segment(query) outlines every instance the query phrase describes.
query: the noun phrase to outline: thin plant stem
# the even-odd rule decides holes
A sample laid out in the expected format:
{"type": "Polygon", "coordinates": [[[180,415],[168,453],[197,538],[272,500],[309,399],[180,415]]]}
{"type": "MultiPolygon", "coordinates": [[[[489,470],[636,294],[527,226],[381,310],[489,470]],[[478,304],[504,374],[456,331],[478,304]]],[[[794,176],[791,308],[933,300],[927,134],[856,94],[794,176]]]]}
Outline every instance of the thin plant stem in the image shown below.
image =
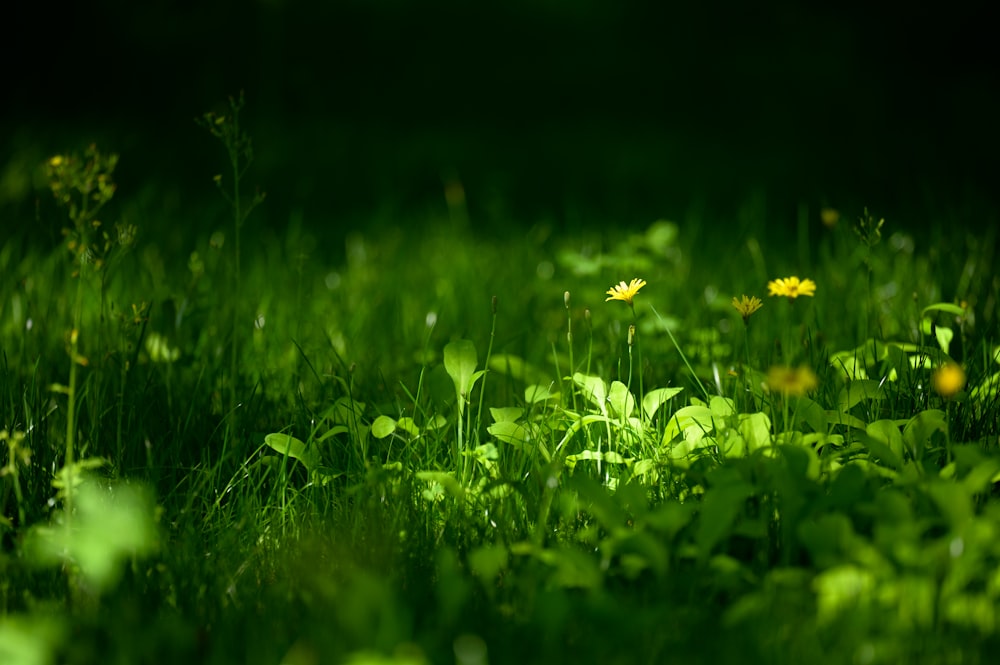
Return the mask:
{"type": "Polygon", "coordinates": [[[700,380],[672,333],[668,325],[654,308],[651,305],[650,308],[668,334],[673,344],[699,389],[707,401],[710,397],[710,394],[700,380]]]}

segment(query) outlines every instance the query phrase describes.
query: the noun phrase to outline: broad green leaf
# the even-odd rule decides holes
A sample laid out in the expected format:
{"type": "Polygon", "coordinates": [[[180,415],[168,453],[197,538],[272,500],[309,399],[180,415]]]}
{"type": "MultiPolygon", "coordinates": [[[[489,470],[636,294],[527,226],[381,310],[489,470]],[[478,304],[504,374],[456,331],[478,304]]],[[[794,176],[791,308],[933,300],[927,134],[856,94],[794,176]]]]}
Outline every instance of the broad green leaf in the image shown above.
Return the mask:
{"type": "Polygon", "coordinates": [[[895,468],[901,468],[904,451],[903,437],[898,426],[894,421],[884,419],[873,422],[865,428],[868,436],[884,444],[891,451],[891,455],[887,457],[879,451],[871,450],[878,456],[895,468]]]}
{"type": "Polygon", "coordinates": [[[669,443],[679,434],[683,433],[685,440],[692,442],[699,440],[714,429],[713,414],[707,406],[697,405],[691,405],[680,409],[673,414],[664,431],[664,443],[669,443]]]}
{"type": "Polygon", "coordinates": [[[310,472],[319,465],[318,453],[313,448],[307,447],[305,443],[298,439],[290,435],[282,433],[273,433],[265,436],[265,444],[278,452],[287,456],[298,460],[303,463],[310,472]]]}
{"type": "Polygon", "coordinates": [[[464,412],[465,404],[470,394],[476,373],[477,355],[474,344],[468,340],[457,340],[446,345],[444,349],[444,365],[455,386],[458,406],[460,417],[464,412]]]}
{"type": "Polygon", "coordinates": [[[721,540],[731,533],[732,527],[736,519],[743,510],[746,499],[753,495],[754,490],[753,485],[740,481],[733,483],[711,487],[705,494],[700,507],[700,517],[695,535],[695,541],[701,556],[707,557],[721,540]]]}
{"type": "Polygon", "coordinates": [[[634,410],[636,402],[634,397],[625,384],[619,381],[613,381],[608,396],[608,403],[611,407],[614,414],[624,419],[629,418],[634,410]]]}
{"type": "Polygon", "coordinates": [[[523,447],[529,443],[531,437],[529,431],[524,425],[511,421],[499,421],[489,426],[487,430],[490,434],[500,441],[513,445],[518,448],[523,447]]]}
{"type": "Polygon", "coordinates": [[[441,428],[447,425],[447,418],[440,414],[435,414],[425,425],[425,429],[430,430],[436,430],[441,428]]]}
{"type": "Polygon", "coordinates": [[[531,384],[525,390],[525,402],[528,404],[534,404],[551,400],[559,400],[560,393],[552,390],[553,385],[531,384]]]}
{"type": "Polygon", "coordinates": [[[946,415],[943,411],[935,409],[928,409],[917,414],[908,421],[903,430],[903,440],[915,456],[919,458],[922,450],[931,444],[934,434],[938,433],[947,434],[948,429],[946,415]]]}
{"type": "Polygon", "coordinates": [[[870,380],[852,380],[841,390],[838,396],[838,406],[839,410],[845,413],[862,401],[869,399],[884,399],[885,395],[883,389],[878,381],[870,380]]]}
{"type": "Polygon", "coordinates": [[[371,433],[375,438],[380,439],[386,438],[396,430],[397,422],[392,418],[385,415],[379,415],[371,425],[371,433]]]}
{"type": "Polygon", "coordinates": [[[681,387],[672,387],[670,388],[662,388],[651,390],[644,395],[642,401],[642,409],[647,419],[651,420],[659,408],[665,403],[669,401],[684,389],[681,387]]]}
{"type": "Polygon", "coordinates": [[[735,405],[732,399],[720,396],[712,396],[709,402],[709,407],[715,417],[726,418],[736,413],[735,405]]]}
{"type": "Polygon", "coordinates": [[[957,316],[964,316],[966,312],[965,309],[957,305],[950,303],[935,303],[924,308],[921,312],[921,318],[927,317],[930,312],[937,311],[948,313],[957,316]]]}
{"type": "Polygon", "coordinates": [[[519,419],[524,413],[524,409],[521,407],[491,407],[490,412],[495,422],[513,422],[519,419]]]}
{"type": "Polygon", "coordinates": [[[794,420],[793,427],[797,429],[803,424],[806,424],[816,432],[826,433],[828,424],[826,416],[826,412],[817,402],[805,397],[798,397],[795,403],[794,420]]]}
{"type": "Polygon", "coordinates": [[[877,458],[884,464],[896,470],[902,469],[902,459],[888,444],[876,437],[866,433],[858,436],[858,440],[863,443],[873,456],[877,458]]]}
{"type": "Polygon", "coordinates": [[[93,590],[106,590],[117,582],[125,563],[137,556],[153,552],[158,543],[154,504],[148,492],[142,486],[121,484],[108,487],[106,482],[86,478],[74,494],[76,508],[71,530],[68,523],[32,527],[27,534],[24,546],[29,555],[29,560],[46,566],[60,562],[76,564],[93,590]]]}
{"type": "Polygon", "coordinates": [[[730,430],[721,430],[715,440],[721,454],[727,457],[734,458],[738,458],[745,457],[749,451],[746,441],[742,435],[736,430],[728,429],[730,430]]]}
{"type": "Polygon", "coordinates": [[[764,413],[758,412],[751,414],[740,414],[738,430],[746,442],[748,453],[771,445],[771,425],[770,418],[764,413]]]}
{"type": "Polygon", "coordinates": [[[580,388],[581,394],[598,408],[601,414],[607,415],[607,386],[603,379],[599,377],[583,374],[578,372],[573,375],[573,382],[580,388]]]}
{"type": "Polygon", "coordinates": [[[939,345],[944,353],[950,353],[950,344],[954,336],[954,332],[951,328],[940,326],[935,329],[935,334],[939,345]]]}
{"type": "Polygon", "coordinates": [[[833,427],[839,425],[863,430],[867,427],[867,423],[859,418],[841,410],[826,410],[824,415],[829,426],[833,427]]]}
{"type": "Polygon", "coordinates": [[[943,353],[948,354],[951,342],[954,337],[954,332],[949,326],[934,325],[930,319],[923,319],[923,333],[928,334],[933,333],[936,340],[943,353]]]}
{"type": "Polygon", "coordinates": [[[420,431],[411,417],[403,416],[396,423],[396,429],[407,432],[411,436],[415,437],[420,435],[420,431]]]}

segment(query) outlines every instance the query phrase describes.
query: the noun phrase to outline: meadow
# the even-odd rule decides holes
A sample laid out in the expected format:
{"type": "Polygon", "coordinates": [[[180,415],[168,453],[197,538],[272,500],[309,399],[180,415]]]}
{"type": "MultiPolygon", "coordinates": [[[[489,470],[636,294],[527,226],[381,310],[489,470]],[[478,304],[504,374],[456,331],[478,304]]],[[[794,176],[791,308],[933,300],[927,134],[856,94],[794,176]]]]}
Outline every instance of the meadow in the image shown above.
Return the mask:
{"type": "Polygon", "coordinates": [[[293,215],[278,231],[259,224],[260,208],[272,205],[253,180],[253,152],[235,101],[228,111],[202,117],[204,137],[222,146],[215,180],[226,217],[185,225],[180,237],[135,193],[117,188],[118,158],[101,145],[49,156],[37,166],[39,205],[0,245],[0,534],[0,662],[16,665],[63,663],[429,664],[544,663],[991,663],[1000,644],[1000,347],[996,231],[968,232],[948,219],[930,220],[919,233],[877,212],[803,205],[793,219],[776,220],[748,202],[739,223],[705,216],[567,234],[546,221],[477,230],[459,179],[444,182],[441,209],[356,229],[333,241],[293,215]],[[61,229],[46,242],[32,225],[61,229]]]}

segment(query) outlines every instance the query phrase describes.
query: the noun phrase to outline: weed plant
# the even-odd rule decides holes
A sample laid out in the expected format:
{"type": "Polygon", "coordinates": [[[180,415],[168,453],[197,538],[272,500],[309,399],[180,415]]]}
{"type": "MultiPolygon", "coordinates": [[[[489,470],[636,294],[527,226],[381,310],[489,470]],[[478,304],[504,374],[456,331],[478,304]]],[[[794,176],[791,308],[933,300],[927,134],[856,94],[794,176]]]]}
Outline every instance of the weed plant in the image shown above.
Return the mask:
{"type": "Polygon", "coordinates": [[[46,163],[51,198],[38,207],[42,222],[67,227],[59,247],[4,238],[0,292],[0,661],[5,663],[166,662],[314,663],[699,662],[989,663],[1000,641],[1000,418],[1000,334],[994,238],[968,239],[948,228],[914,236],[864,210],[854,232],[845,213],[805,210],[797,221],[809,243],[762,247],[765,218],[750,220],[743,235],[721,243],[702,230],[724,220],[655,221],[647,229],[558,237],[542,224],[502,238],[471,233],[460,183],[448,180],[443,215],[347,236],[341,263],[298,221],[279,234],[243,226],[261,196],[246,199],[241,184],[252,162],[249,138],[238,122],[242,99],[203,123],[228,150],[230,221],[204,220],[175,254],[155,232],[98,221],[122,195],[110,180],[118,159],[94,148],[46,163]]]}

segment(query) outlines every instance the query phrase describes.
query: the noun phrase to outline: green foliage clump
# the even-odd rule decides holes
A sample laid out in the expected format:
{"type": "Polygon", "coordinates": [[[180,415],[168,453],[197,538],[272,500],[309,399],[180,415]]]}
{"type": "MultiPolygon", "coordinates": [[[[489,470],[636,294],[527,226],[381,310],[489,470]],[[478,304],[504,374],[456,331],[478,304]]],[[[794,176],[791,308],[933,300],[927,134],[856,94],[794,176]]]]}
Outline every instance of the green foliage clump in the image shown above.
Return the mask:
{"type": "Polygon", "coordinates": [[[999,359],[995,303],[999,294],[988,251],[937,252],[865,211],[854,236],[827,210],[815,245],[797,253],[745,238],[707,244],[695,228],[660,220],[644,231],[559,237],[540,225],[517,237],[484,238],[467,231],[459,186],[449,180],[442,219],[346,236],[342,259],[333,259],[303,222],[277,233],[244,225],[263,195],[247,198],[240,187],[253,158],[239,100],[201,123],[226,147],[230,172],[216,178],[231,212],[232,245],[210,219],[178,242],[97,221],[111,210],[117,157],[96,150],[47,161],[51,191],[68,221],[60,248],[1,246],[0,325],[0,464],[0,661],[19,663],[180,660],[259,663],[604,662],[983,662],[1000,642],[999,359]]]}

